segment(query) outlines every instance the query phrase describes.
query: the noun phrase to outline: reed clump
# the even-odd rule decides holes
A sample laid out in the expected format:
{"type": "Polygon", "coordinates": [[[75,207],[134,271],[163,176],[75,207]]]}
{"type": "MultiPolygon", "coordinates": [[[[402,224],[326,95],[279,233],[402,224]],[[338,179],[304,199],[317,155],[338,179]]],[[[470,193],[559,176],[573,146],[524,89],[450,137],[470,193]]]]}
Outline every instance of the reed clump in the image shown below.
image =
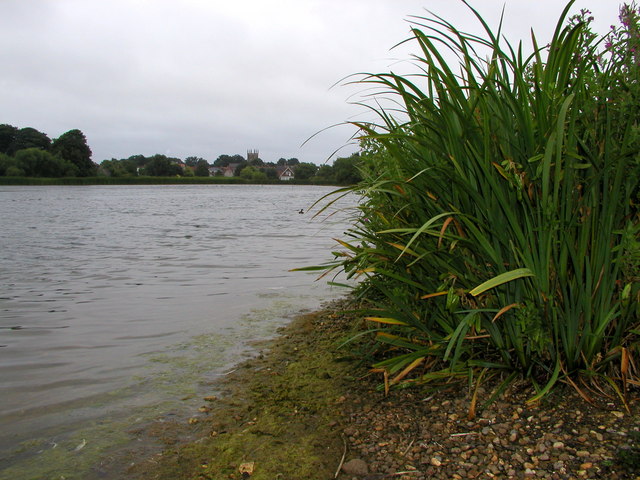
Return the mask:
{"type": "Polygon", "coordinates": [[[532,53],[526,56],[522,43],[512,46],[473,9],[484,35],[465,34],[440,16],[414,17],[411,39],[418,52],[412,60],[419,73],[408,75],[385,73],[361,75],[356,82],[379,90],[366,105],[376,113],[378,121],[353,123],[362,131],[362,182],[353,189],[363,196],[354,223],[340,243],[343,247],[331,266],[363,279],[356,292],[374,306],[365,314],[377,349],[375,368],[384,374],[386,388],[414,383],[444,384],[454,379],[467,379],[473,385],[500,374],[504,380],[496,393],[516,379],[526,379],[535,389],[532,402],[544,396],[559,381],[571,383],[587,400],[607,391],[626,404],[630,390],[638,387],[639,319],[639,227],[638,200],[640,92],[640,18],[636,5],[622,6],[621,25],[602,38],[591,32],[589,11],[568,18],[571,2],[565,8],[549,44],[541,48],[532,32],[532,53]],[[460,61],[454,69],[444,56],[453,52],[460,61]]]}

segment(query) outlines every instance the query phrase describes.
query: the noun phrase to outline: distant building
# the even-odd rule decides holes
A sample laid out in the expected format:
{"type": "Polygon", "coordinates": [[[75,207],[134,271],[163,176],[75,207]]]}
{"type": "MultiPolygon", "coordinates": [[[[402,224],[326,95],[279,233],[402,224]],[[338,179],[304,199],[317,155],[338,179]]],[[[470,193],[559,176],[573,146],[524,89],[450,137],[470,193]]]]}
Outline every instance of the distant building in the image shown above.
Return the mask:
{"type": "Polygon", "coordinates": [[[282,181],[288,181],[294,179],[294,173],[292,169],[288,166],[280,166],[276,168],[278,179],[282,181]]]}
{"type": "Polygon", "coordinates": [[[258,160],[259,158],[259,150],[255,149],[253,150],[248,150],[247,153],[247,162],[249,162],[249,163],[253,160],[258,160]]]}
{"type": "Polygon", "coordinates": [[[240,163],[230,163],[228,166],[224,167],[223,171],[223,175],[226,177],[231,177],[235,176],[235,172],[240,163]]]}

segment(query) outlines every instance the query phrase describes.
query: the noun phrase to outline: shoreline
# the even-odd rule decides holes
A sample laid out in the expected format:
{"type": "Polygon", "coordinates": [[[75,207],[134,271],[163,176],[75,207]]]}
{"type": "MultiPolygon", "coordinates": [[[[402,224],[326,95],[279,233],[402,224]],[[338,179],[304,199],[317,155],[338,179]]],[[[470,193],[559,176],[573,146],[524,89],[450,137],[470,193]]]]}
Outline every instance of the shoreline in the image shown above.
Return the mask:
{"type": "MultiPolygon", "coordinates": [[[[349,301],[340,299],[313,313],[301,314],[279,331],[279,337],[256,344],[257,356],[241,364],[220,381],[221,394],[204,398],[198,412],[194,412],[187,424],[149,426],[145,434],[151,434],[164,444],[164,452],[132,459],[125,478],[152,479],[263,479],[374,480],[388,478],[407,480],[484,478],[617,479],[640,479],[636,458],[639,441],[634,438],[640,429],[637,398],[631,403],[631,415],[614,403],[597,408],[585,402],[570,387],[561,387],[536,406],[524,404],[532,393],[522,385],[512,386],[472,421],[467,418],[470,396],[467,385],[454,385],[434,393],[418,388],[391,391],[387,397],[377,388],[381,378],[371,377],[365,365],[358,365],[347,349],[336,348],[361,320],[345,311],[349,301]]],[[[479,388],[480,395],[490,396],[490,385],[479,388]]]]}
{"type": "Polygon", "coordinates": [[[314,182],[303,180],[251,180],[238,177],[158,177],[148,176],[114,177],[103,176],[99,177],[7,177],[0,176],[0,186],[96,186],[151,185],[286,185],[332,187],[338,188],[346,186],[328,182],[314,182]]]}

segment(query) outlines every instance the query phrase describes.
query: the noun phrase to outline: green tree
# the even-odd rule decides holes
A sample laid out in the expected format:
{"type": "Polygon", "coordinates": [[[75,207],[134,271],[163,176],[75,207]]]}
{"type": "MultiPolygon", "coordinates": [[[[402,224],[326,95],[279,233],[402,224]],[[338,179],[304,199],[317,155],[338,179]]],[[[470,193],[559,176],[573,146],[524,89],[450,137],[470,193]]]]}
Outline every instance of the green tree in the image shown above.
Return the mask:
{"type": "Polygon", "coordinates": [[[3,153],[0,153],[0,176],[25,176],[25,171],[18,167],[17,162],[15,158],[3,153]]]}
{"type": "Polygon", "coordinates": [[[300,163],[299,159],[295,158],[291,158],[287,160],[286,163],[287,166],[294,166],[299,164],[300,163]]]}
{"type": "Polygon", "coordinates": [[[137,168],[144,167],[149,160],[148,158],[143,155],[139,154],[138,155],[134,155],[129,157],[127,160],[134,163],[136,167],[137,168]]]}
{"type": "Polygon", "coordinates": [[[257,168],[253,166],[248,165],[242,169],[239,176],[244,179],[254,181],[259,181],[266,180],[267,178],[266,174],[261,171],[257,168]]]}
{"type": "Polygon", "coordinates": [[[72,163],[39,148],[30,148],[17,151],[15,155],[16,167],[24,171],[26,176],[33,177],[63,177],[78,176],[78,168],[72,163]]]}
{"type": "Polygon", "coordinates": [[[336,182],[343,185],[348,185],[358,183],[362,178],[358,168],[360,161],[360,157],[358,153],[354,153],[350,157],[340,158],[336,159],[333,166],[334,174],[336,182]]]}
{"type": "Polygon", "coordinates": [[[0,153],[9,153],[12,145],[15,141],[18,132],[18,128],[14,126],[6,124],[2,124],[0,127],[0,153]]]}
{"type": "Polygon", "coordinates": [[[222,154],[214,161],[213,166],[220,167],[225,167],[233,163],[241,163],[245,161],[245,158],[241,155],[238,154],[230,156],[231,155],[222,154]]]}
{"type": "Polygon", "coordinates": [[[207,161],[203,159],[200,159],[195,166],[195,170],[194,172],[195,176],[202,177],[207,177],[210,175],[209,172],[209,165],[207,161]]]}
{"type": "MultiPolygon", "coordinates": [[[[190,156],[185,159],[185,165],[191,167],[195,168],[197,166],[198,162],[202,161],[207,162],[203,158],[194,156],[190,156]]],[[[208,161],[207,164],[208,166],[208,161]]]]}
{"type": "Polygon", "coordinates": [[[51,148],[51,140],[47,135],[31,127],[27,127],[18,130],[12,143],[9,147],[7,153],[12,155],[20,150],[32,148],[38,148],[47,151],[51,148]]]}
{"type": "Polygon", "coordinates": [[[320,182],[327,183],[335,182],[334,170],[332,166],[324,164],[320,166],[314,177],[314,181],[320,182]]]}
{"type": "Polygon", "coordinates": [[[150,158],[143,170],[143,174],[151,176],[177,176],[183,174],[183,169],[176,163],[175,159],[171,159],[164,155],[156,154],[150,158]]]}
{"type": "Polygon", "coordinates": [[[73,164],[78,168],[78,176],[84,177],[96,175],[97,170],[96,166],[91,159],[92,153],[87,143],[85,135],[79,129],[73,129],[63,134],[53,141],[51,148],[52,153],[73,164]]]}
{"type": "Polygon", "coordinates": [[[234,176],[240,176],[242,170],[249,166],[247,162],[244,160],[238,164],[234,171],[234,176]]]}
{"type": "Polygon", "coordinates": [[[317,165],[310,163],[305,162],[297,164],[294,169],[295,178],[298,180],[308,180],[312,178],[316,173],[318,169],[317,165]]]}
{"type": "Polygon", "coordinates": [[[276,180],[278,179],[277,169],[273,166],[270,167],[262,168],[259,170],[264,173],[267,179],[276,180]]]}
{"type": "Polygon", "coordinates": [[[105,160],[101,162],[100,166],[102,170],[106,175],[116,177],[120,177],[133,176],[137,175],[137,165],[134,161],[129,159],[120,160],[114,159],[109,160],[105,160]]]}

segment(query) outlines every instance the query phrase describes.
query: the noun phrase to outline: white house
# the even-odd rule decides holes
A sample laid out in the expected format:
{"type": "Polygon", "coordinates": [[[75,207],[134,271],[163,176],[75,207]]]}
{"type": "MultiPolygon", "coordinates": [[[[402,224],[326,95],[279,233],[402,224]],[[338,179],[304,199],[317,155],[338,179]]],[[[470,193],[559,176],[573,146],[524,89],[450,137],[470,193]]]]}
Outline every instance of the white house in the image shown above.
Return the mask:
{"type": "Polygon", "coordinates": [[[294,173],[292,169],[288,166],[277,167],[277,173],[279,180],[284,181],[288,181],[295,178],[294,173]]]}

